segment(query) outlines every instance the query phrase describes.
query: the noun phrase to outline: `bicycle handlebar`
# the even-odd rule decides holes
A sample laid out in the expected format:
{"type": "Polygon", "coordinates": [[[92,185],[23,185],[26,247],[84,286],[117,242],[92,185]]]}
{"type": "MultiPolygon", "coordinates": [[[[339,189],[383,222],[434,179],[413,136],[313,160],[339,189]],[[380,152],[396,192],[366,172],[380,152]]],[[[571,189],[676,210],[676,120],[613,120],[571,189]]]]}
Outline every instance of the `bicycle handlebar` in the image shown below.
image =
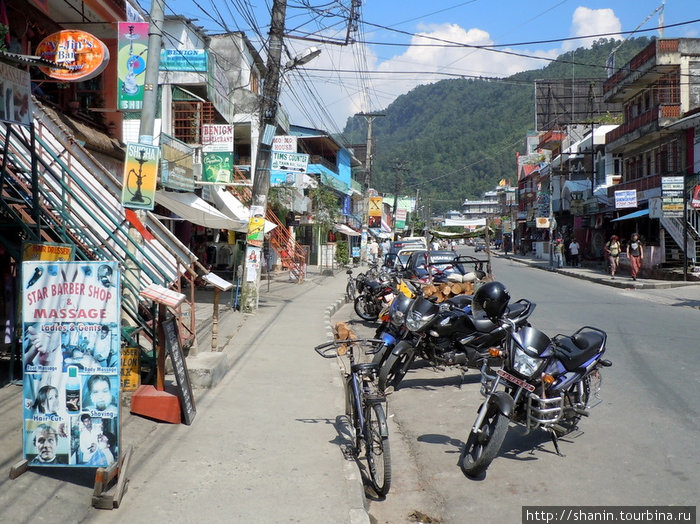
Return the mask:
{"type": "Polygon", "coordinates": [[[321,356],[325,358],[334,358],[337,354],[335,350],[339,347],[345,345],[349,347],[351,351],[355,345],[369,344],[370,348],[365,351],[365,354],[369,355],[377,353],[384,344],[384,341],[380,339],[358,339],[336,340],[324,343],[314,347],[314,350],[321,356]],[[330,349],[334,349],[331,354],[330,349]]]}

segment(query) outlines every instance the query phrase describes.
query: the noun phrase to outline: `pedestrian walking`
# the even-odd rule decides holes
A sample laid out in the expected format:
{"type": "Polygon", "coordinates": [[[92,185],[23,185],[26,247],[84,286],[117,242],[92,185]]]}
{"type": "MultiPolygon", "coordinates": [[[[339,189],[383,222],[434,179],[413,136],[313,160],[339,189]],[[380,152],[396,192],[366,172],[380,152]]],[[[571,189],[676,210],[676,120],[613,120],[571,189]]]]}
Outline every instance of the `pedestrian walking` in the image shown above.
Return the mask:
{"type": "Polygon", "coordinates": [[[628,244],[626,252],[628,259],[630,262],[630,268],[632,279],[637,281],[637,276],[641,268],[643,261],[643,245],[637,233],[633,233],[628,244]]]}
{"type": "Polygon", "coordinates": [[[554,246],[554,252],[556,267],[561,268],[563,267],[563,255],[564,247],[561,238],[558,238],[554,246]]]}
{"type": "Polygon", "coordinates": [[[570,243],[568,247],[570,256],[570,262],[571,266],[576,267],[580,266],[579,255],[580,245],[574,237],[570,243]]]}
{"type": "Polygon", "coordinates": [[[616,235],[612,235],[609,241],[605,244],[604,248],[604,252],[606,256],[608,263],[608,268],[610,272],[612,280],[614,278],[619,266],[619,256],[621,249],[618,236],[616,235]]]}

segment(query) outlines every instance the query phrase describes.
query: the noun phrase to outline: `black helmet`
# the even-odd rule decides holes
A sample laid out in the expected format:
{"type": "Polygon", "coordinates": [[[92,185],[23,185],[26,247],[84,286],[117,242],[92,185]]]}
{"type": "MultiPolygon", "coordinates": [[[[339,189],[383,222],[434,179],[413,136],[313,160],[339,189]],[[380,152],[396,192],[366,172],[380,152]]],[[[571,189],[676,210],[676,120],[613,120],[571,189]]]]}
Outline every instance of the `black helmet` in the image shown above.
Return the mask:
{"type": "Polygon", "coordinates": [[[485,283],[477,290],[473,297],[472,304],[472,311],[475,312],[483,311],[487,317],[492,319],[501,317],[505,311],[511,297],[502,283],[496,281],[485,283]]]}

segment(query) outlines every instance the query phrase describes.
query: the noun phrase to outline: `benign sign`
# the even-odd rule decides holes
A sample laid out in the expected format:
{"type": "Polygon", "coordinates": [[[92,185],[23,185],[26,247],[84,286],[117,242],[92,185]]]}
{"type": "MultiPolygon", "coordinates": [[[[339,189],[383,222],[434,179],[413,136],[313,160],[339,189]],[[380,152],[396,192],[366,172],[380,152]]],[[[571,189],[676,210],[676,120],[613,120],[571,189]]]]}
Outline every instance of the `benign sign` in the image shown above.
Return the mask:
{"type": "Polygon", "coordinates": [[[99,75],[106,67],[109,61],[109,50],[103,42],[87,32],[76,30],[65,30],[49,35],[39,43],[36,49],[36,54],[42,58],[56,64],[55,67],[40,67],[41,71],[51,78],[66,81],[84,81],[99,75]]]}

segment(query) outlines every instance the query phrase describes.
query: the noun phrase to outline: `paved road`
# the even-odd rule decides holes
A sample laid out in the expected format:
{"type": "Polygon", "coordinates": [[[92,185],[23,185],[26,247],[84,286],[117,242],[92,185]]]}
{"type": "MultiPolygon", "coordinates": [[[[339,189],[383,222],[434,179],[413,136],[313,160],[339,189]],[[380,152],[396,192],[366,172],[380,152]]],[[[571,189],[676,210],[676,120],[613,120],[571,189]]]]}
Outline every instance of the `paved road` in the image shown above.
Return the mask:
{"type": "MultiPolygon", "coordinates": [[[[467,480],[457,465],[458,454],[481,401],[477,372],[471,370],[463,378],[455,368],[439,371],[426,366],[409,372],[400,390],[391,395],[389,404],[394,480],[390,494],[384,501],[370,501],[370,514],[379,523],[407,522],[415,515],[427,515],[447,523],[475,522],[520,523],[522,505],[696,504],[700,484],[698,403],[699,383],[697,339],[691,327],[698,323],[697,291],[620,289],[531,268],[517,262],[495,259],[494,274],[507,284],[513,298],[530,297],[537,305],[532,324],[550,334],[570,333],[585,323],[599,327],[609,334],[608,355],[615,365],[605,370],[601,402],[581,424],[581,431],[560,442],[563,458],[556,455],[549,437],[541,431],[524,437],[521,427],[512,426],[500,454],[482,481],[467,480]]],[[[357,320],[353,323],[358,331],[369,333],[372,327],[357,320]]],[[[357,318],[347,305],[335,317],[357,318]]]]}

